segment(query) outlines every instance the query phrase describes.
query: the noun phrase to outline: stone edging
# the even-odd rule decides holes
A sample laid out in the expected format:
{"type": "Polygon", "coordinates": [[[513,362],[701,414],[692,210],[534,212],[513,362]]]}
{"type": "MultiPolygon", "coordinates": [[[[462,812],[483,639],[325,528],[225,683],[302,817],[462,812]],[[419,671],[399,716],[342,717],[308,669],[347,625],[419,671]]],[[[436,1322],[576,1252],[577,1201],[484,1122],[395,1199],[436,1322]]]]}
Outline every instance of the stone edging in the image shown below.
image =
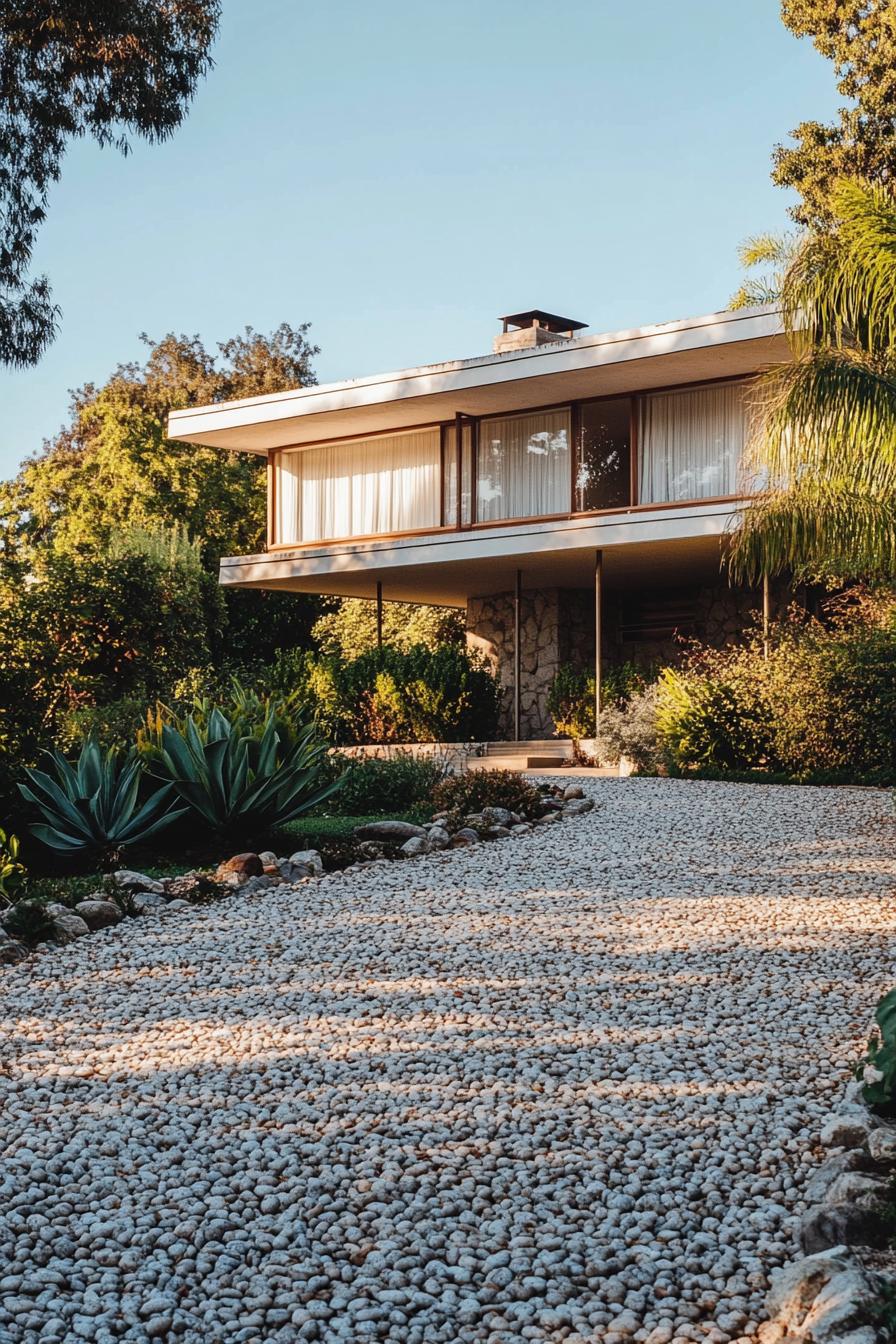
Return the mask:
{"type": "Polygon", "coordinates": [[[778,1272],[766,1299],[769,1320],[758,1329],[759,1344],[879,1344],[882,1335],[876,1322],[882,1291],[888,1284],[896,1286],[896,1272],[869,1266],[865,1261],[888,1244],[893,1231],[882,1216],[882,1202],[889,1202],[896,1169],[896,1128],[871,1112],[861,1099],[861,1082],[851,1082],[839,1106],[822,1125],[819,1142],[831,1152],[808,1183],[806,1195],[811,1204],[801,1220],[800,1239],[803,1256],[778,1272]]]}

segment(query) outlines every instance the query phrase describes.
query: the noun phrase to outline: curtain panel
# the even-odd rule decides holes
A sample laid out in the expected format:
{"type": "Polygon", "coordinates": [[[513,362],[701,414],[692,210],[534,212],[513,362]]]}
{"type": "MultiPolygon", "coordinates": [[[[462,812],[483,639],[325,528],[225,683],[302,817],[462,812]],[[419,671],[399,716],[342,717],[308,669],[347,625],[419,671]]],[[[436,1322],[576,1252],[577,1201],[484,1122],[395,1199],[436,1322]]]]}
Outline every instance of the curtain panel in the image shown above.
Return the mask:
{"type": "Polygon", "coordinates": [[[571,435],[570,411],[565,409],[517,416],[483,419],[480,423],[477,459],[477,519],[483,522],[569,513],[571,491],[570,442],[571,435]]]}
{"type": "Polygon", "coordinates": [[[275,543],[289,544],[438,528],[440,519],[441,463],[439,428],[330,444],[278,454],[275,470],[275,543]]]}
{"type": "Polygon", "coordinates": [[[729,496],[738,493],[739,470],[747,433],[747,418],[744,383],[734,383],[646,396],[641,402],[638,434],[639,464],[639,503],[660,503],[729,496]]]}

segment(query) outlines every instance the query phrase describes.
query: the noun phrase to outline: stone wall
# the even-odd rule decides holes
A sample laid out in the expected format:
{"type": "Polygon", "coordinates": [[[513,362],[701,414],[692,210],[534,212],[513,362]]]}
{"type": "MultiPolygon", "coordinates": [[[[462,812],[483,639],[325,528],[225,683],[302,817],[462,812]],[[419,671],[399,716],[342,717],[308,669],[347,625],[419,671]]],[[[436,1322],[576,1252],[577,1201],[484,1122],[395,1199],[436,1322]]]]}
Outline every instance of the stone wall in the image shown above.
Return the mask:
{"type": "MultiPolygon", "coordinates": [[[[604,598],[602,656],[605,667],[629,661],[642,664],[674,659],[681,651],[683,640],[695,638],[720,648],[761,621],[761,592],[757,589],[732,589],[723,578],[718,584],[701,587],[607,589],[604,598]]],[[[554,676],[563,663],[591,669],[594,661],[594,590],[543,588],[523,590],[521,601],[522,692],[521,697],[521,739],[549,738],[555,734],[546,701],[554,676]]],[[[470,598],[467,603],[467,645],[483,654],[499,676],[505,691],[499,734],[506,740],[513,737],[514,603],[512,592],[470,598]]],[[[781,613],[792,595],[780,585],[772,590],[772,617],[781,613]]]]}

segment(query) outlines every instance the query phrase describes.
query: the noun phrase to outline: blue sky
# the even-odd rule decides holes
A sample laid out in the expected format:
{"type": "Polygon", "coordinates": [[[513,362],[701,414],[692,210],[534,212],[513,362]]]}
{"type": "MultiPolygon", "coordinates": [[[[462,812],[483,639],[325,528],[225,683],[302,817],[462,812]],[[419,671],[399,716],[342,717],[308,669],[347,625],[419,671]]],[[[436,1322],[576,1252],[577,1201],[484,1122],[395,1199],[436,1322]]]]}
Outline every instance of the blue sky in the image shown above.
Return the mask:
{"type": "Polygon", "coordinates": [[[117,363],[141,355],[138,333],[197,332],[210,346],[249,325],[267,332],[282,321],[312,321],[321,381],[488,351],[500,313],[538,305],[610,330],[723,308],[738,282],[737,245],[748,234],[785,226],[788,197],[769,183],[770,150],[801,119],[829,119],[837,104],[832,67],[780,24],[777,0],[646,0],[620,5],[617,0],[438,0],[315,0],[225,0],[215,64],[181,130],[163,146],[137,145],[127,159],[84,142],[69,151],[34,263],[48,273],[64,315],[60,337],[35,371],[0,373],[0,469],[5,476],[58,429],[66,414],[69,388],[105,378],[117,363]]]}

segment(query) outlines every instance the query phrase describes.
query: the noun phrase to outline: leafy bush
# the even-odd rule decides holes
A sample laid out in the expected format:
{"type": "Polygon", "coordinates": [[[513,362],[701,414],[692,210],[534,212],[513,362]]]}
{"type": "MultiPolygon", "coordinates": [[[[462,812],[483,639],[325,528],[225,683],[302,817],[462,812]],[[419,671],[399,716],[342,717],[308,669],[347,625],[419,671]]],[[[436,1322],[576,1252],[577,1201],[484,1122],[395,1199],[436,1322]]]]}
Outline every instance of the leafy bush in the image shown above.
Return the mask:
{"type": "Polygon", "coordinates": [[[629,759],[638,771],[655,772],[663,762],[663,749],[657,725],[658,684],[654,684],[635,694],[624,704],[612,704],[602,709],[598,742],[598,758],[604,764],[615,764],[623,757],[629,759]]]}
{"type": "Polygon", "coordinates": [[[445,766],[431,758],[417,759],[407,752],[389,759],[366,757],[354,759],[337,758],[341,786],[334,799],[334,810],[349,815],[404,811],[412,806],[428,802],[436,786],[445,774],[445,766]]]}
{"type": "MultiPolygon", "coordinates": [[[[548,692],[548,707],[558,735],[577,741],[594,738],[595,730],[595,675],[567,663],[559,669],[548,692]]],[[[655,666],[641,667],[630,661],[602,669],[601,697],[602,701],[601,719],[606,711],[622,708],[634,696],[642,693],[656,674],[655,666]]]]}
{"type": "Polygon", "coordinates": [[[290,743],[282,739],[274,714],[269,715],[261,735],[243,733],[217,709],[213,709],[202,727],[188,714],[182,732],[166,723],[161,727],[161,746],[149,755],[151,772],[167,782],[201,821],[214,831],[244,843],[298,817],[333,794],[340,785],[326,769],[326,748],[314,727],[305,726],[290,743]]]}
{"type": "Polygon", "coordinates": [[[671,771],[745,771],[758,768],[800,779],[848,779],[879,783],[896,781],[896,597],[891,593],[869,593],[855,590],[828,603],[821,621],[796,608],[772,628],[768,659],[757,631],[741,644],[718,650],[693,645],[676,671],[666,670],[661,677],[657,721],[664,752],[671,771]]]}
{"type": "Polygon", "coordinates": [[[31,832],[46,846],[70,857],[98,860],[103,867],[118,866],[125,847],[146,841],[184,813],[184,809],[172,809],[173,790],[167,786],[155,790],[140,804],[139,797],[143,773],[139,758],[134,753],[123,754],[112,748],[104,753],[92,737],[82,747],[76,767],[72,767],[59,751],[47,752],[49,772],[26,768],[27,783],[18,785],[23,797],[39,811],[45,822],[31,825],[31,832]]]}
{"type": "Polygon", "coordinates": [[[18,861],[19,849],[19,841],[15,835],[9,835],[0,827],[0,903],[10,904],[23,884],[26,875],[24,866],[18,861]]]}
{"type": "Polygon", "coordinates": [[[296,680],[291,687],[312,707],[321,730],[336,744],[361,744],[489,740],[496,734],[501,692],[496,679],[478,656],[460,648],[445,646],[435,650],[417,646],[405,652],[385,646],[346,662],[336,657],[318,658],[311,655],[289,664],[296,680]]]}
{"type": "Polygon", "coordinates": [[[886,1114],[896,1113],[896,990],[891,990],[879,1000],[875,1013],[875,1027],[869,1040],[866,1053],[855,1069],[856,1077],[864,1083],[862,1093],[864,1101],[876,1110],[886,1114]]]}
{"type": "MultiPolygon", "coordinates": [[[[463,646],[464,640],[464,615],[456,609],[412,603],[386,602],[383,609],[383,639],[387,645],[405,652],[420,644],[434,651],[445,645],[463,646]]],[[[318,619],[311,630],[322,654],[347,660],[377,648],[376,603],[368,599],[349,598],[338,600],[332,609],[318,619]]]]}
{"type": "Polygon", "coordinates": [[[295,690],[289,693],[259,692],[232,675],[216,700],[205,694],[193,693],[184,710],[158,701],[145,714],[137,736],[137,749],[150,760],[161,751],[163,730],[167,725],[182,736],[186,735],[188,719],[192,721],[202,735],[206,735],[212,715],[218,713],[229,721],[233,733],[240,737],[261,738],[272,721],[283,747],[293,746],[307,729],[309,713],[301,691],[295,690]]]}
{"type": "Polygon", "coordinates": [[[446,777],[436,786],[432,796],[434,810],[448,812],[453,820],[481,811],[487,807],[501,807],[527,818],[538,815],[541,803],[541,796],[536,788],[517,772],[498,770],[471,770],[461,774],[446,777]]]}

